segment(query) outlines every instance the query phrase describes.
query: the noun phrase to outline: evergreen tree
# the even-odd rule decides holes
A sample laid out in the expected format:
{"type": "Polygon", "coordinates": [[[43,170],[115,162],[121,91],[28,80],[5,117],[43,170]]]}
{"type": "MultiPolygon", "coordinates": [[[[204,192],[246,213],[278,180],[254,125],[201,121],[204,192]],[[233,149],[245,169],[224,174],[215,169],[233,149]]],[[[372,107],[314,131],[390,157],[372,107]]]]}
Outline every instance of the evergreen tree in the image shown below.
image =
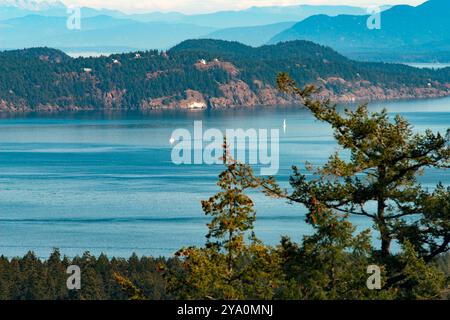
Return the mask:
{"type": "Polygon", "coordinates": [[[225,169],[219,176],[218,184],[220,191],[208,200],[201,202],[205,214],[213,218],[208,225],[209,230],[205,248],[187,248],[180,250],[178,254],[184,261],[184,271],[181,276],[171,280],[171,286],[180,292],[182,298],[238,299],[253,298],[271,298],[281,278],[279,271],[279,261],[275,251],[261,244],[252,231],[256,215],[253,201],[244,191],[258,187],[259,179],[255,178],[251,167],[236,161],[229,154],[225,140],[223,160],[225,169]],[[250,244],[245,241],[245,235],[249,236],[250,244]]]}
{"type": "Polygon", "coordinates": [[[20,291],[18,299],[23,300],[41,300],[48,299],[47,290],[47,286],[45,273],[45,269],[42,263],[34,253],[30,251],[25,256],[20,262],[20,271],[22,275],[22,279],[19,283],[21,284],[20,291]]]}
{"type": "Polygon", "coordinates": [[[7,258],[1,255],[0,260],[0,300],[6,300],[10,299],[10,294],[11,288],[13,284],[11,282],[11,273],[10,266],[9,262],[7,258]]]}
{"type": "Polygon", "coordinates": [[[53,299],[58,300],[66,299],[68,294],[67,289],[66,282],[68,275],[66,272],[67,268],[67,265],[64,265],[61,259],[61,255],[59,249],[54,249],[54,250],[48,259],[44,263],[46,271],[46,288],[48,293],[49,299],[53,299]]]}
{"type": "Polygon", "coordinates": [[[81,290],[77,290],[75,294],[79,295],[79,299],[84,300],[101,300],[106,299],[105,288],[101,275],[97,272],[95,267],[96,265],[97,259],[88,252],[85,252],[81,258],[77,257],[73,260],[73,264],[79,266],[81,270],[81,290]]]}
{"type": "Polygon", "coordinates": [[[378,292],[368,289],[366,285],[367,277],[367,268],[372,262],[372,248],[370,238],[370,229],[355,235],[356,229],[347,219],[347,215],[335,212],[317,203],[309,208],[310,211],[306,222],[312,226],[315,232],[311,235],[304,236],[301,244],[294,243],[288,238],[283,238],[280,248],[281,255],[283,259],[282,264],[286,279],[286,284],[279,293],[279,297],[283,299],[325,300],[332,299],[386,299],[394,297],[393,291],[378,292]]]}
{"type": "Polygon", "coordinates": [[[359,106],[355,111],[347,110],[342,114],[328,101],[319,101],[312,98],[316,90],[313,86],[308,86],[303,89],[298,88],[296,82],[286,74],[280,74],[277,80],[280,89],[289,94],[296,94],[317,119],[328,123],[332,126],[337,143],[351,156],[347,161],[336,151],[325,165],[314,170],[309,168],[317,178],[309,179],[295,166],[290,181],[293,191],[289,192],[267,187],[266,192],[281,196],[310,208],[317,204],[329,209],[346,214],[366,217],[372,220],[381,240],[381,245],[376,256],[379,262],[389,267],[391,276],[385,286],[389,288],[408,277],[406,269],[399,270],[399,266],[405,266],[391,250],[391,245],[394,240],[404,241],[409,240],[413,245],[418,259],[429,262],[450,249],[449,206],[450,190],[438,185],[435,191],[429,191],[423,188],[416,177],[428,168],[445,169],[449,167],[450,155],[449,143],[450,133],[445,136],[428,130],[423,134],[414,134],[410,125],[406,120],[399,116],[392,120],[388,117],[387,111],[370,113],[365,105],[359,106]]]}
{"type": "Polygon", "coordinates": [[[433,265],[427,264],[423,258],[418,257],[417,252],[415,252],[413,245],[407,241],[404,244],[404,250],[399,260],[402,265],[402,280],[399,281],[397,285],[399,289],[397,298],[402,299],[414,300],[433,299],[441,299],[445,285],[445,275],[441,272],[433,265]]]}

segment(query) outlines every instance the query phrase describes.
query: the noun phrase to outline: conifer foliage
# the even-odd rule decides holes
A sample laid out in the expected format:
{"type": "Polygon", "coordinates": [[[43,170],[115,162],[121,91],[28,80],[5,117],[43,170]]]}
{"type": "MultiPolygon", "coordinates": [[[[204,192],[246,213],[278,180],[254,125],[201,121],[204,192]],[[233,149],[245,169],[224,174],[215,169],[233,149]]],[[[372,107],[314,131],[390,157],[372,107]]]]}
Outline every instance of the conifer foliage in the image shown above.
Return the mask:
{"type": "MultiPolygon", "coordinates": [[[[450,250],[449,204],[450,190],[439,183],[434,190],[428,190],[419,183],[418,176],[428,169],[448,170],[450,162],[450,130],[445,136],[428,130],[424,133],[414,133],[410,124],[398,114],[392,121],[386,110],[370,113],[366,105],[359,106],[356,110],[339,111],[336,105],[313,98],[317,90],[314,86],[308,86],[302,89],[286,74],[279,74],[277,81],[279,88],[286,93],[297,95],[318,120],[329,123],[334,131],[334,136],[342,150],[331,155],[328,162],[324,166],[317,168],[308,168],[318,178],[308,179],[295,165],[290,180],[292,191],[282,193],[278,190],[274,190],[275,195],[287,197],[291,202],[300,203],[310,209],[318,205],[348,215],[361,216],[371,219],[382,245],[374,252],[373,257],[379,264],[388,266],[390,276],[385,285],[387,289],[397,286],[408,277],[406,257],[413,258],[431,273],[435,271],[428,263],[450,250]],[[395,240],[404,246],[405,255],[400,256],[392,251],[392,244],[395,240]],[[349,159],[342,157],[342,151],[349,153],[349,159]]],[[[428,294],[433,295],[431,288],[428,294]]],[[[429,288],[434,287],[429,283],[429,288]]]]}
{"type": "Polygon", "coordinates": [[[274,294],[274,290],[282,280],[279,257],[274,249],[263,245],[252,232],[256,218],[253,200],[244,192],[248,189],[253,189],[259,187],[260,179],[254,176],[252,168],[235,160],[231,157],[225,139],[224,146],[223,162],[225,169],[219,176],[218,184],[220,191],[209,199],[202,202],[203,212],[212,219],[208,226],[207,242],[204,248],[184,248],[178,254],[183,259],[186,272],[182,277],[172,278],[172,283],[181,294],[181,298],[214,299],[271,299],[274,294]],[[244,240],[247,235],[248,241],[244,240]]]}

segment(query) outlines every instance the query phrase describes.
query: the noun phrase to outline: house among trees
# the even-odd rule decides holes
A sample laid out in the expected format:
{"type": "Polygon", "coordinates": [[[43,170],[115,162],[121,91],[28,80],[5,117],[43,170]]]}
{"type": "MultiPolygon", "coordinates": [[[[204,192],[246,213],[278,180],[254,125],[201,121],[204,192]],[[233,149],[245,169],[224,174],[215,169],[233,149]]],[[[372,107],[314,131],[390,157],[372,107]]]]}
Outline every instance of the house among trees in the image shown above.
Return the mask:
{"type": "Polygon", "coordinates": [[[92,71],[92,69],[90,68],[83,68],[83,71],[87,73],[93,72],[92,71]]]}
{"type": "Polygon", "coordinates": [[[188,108],[191,109],[203,109],[207,107],[205,103],[203,102],[194,102],[190,103],[188,108]]]}

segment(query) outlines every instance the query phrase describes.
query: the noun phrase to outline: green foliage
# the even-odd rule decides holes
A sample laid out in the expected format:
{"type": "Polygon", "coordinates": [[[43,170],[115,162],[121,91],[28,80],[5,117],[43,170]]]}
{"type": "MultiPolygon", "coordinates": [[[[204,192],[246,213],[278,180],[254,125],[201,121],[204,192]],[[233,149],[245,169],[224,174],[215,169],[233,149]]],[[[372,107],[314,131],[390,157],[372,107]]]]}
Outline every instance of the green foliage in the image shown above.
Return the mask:
{"type": "MultiPolygon", "coordinates": [[[[450,69],[436,70],[420,70],[402,65],[391,65],[351,61],[329,48],[305,41],[298,41],[257,48],[249,47],[238,43],[214,40],[189,40],[175,47],[166,54],[155,50],[139,52],[140,58],[136,58],[135,53],[117,54],[106,57],[71,58],[60,51],[47,48],[38,48],[0,52],[0,96],[3,101],[13,104],[16,108],[27,107],[34,109],[41,106],[51,106],[66,110],[79,108],[99,110],[120,109],[134,110],[139,109],[142,103],[151,99],[161,98],[168,102],[178,101],[186,97],[186,89],[196,90],[202,93],[205,99],[224,96],[219,85],[228,83],[232,80],[241,80],[255,91],[259,90],[255,80],[274,86],[276,76],[281,69],[289,72],[296,81],[303,84],[321,82],[317,79],[326,79],[330,77],[338,77],[352,82],[366,80],[380,87],[394,89],[409,87],[425,88],[431,80],[434,86],[440,86],[445,90],[445,83],[450,82],[450,69]],[[222,68],[215,66],[202,71],[195,66],[199,59],[217,59],[230,62],[239,70],[239,75],[232,75],[222,68]],[[85,67],[93,70],[85,73],[85,67]],[[112,63],[115,58],[120,64],[112,63]]],[[[325,87],[337,93],[344,88],[329,82],[325,87]]]]}
{"type": "MultiPolygon", "coordinates": [[[[239,254],[245,245],[244,238],[245,232],[252,230],[256,218],[256,214],[253,202],[249,196],[244,193],[246,189],[255,187],[256,185],[251,183],[247,178],[253,176],[252,169],[248,166],[237,162],[229,156],[228,152],[224,151],[223,160],[226,169],[219,176],[218,186],[222,190],[206,201],[202,201],[202,207],[205,214],[212,217],[212,221],[208,225],[209,231],[207,235],[207,247],[214,247],[219,251],[226,251],[229,267],[227,272],[231,273],[233,269],[233,261],[239,254]]],[[[225,144],[224,150],[228,150],[225,144]]]]}
{"type": "Polygon", "coordinates": [[[404,250],[399,260],[402,265],[403,263],[403,271],[404,279],[397,284],[400,288],[398,295],[400,299],[416,300],[429,299],[436,299],[441,298],[442,292],[445,285],[445,277],[443,273],[438,270],[435,266],[426,264],[426,262],[421,258],[417,256],[417,252],[415,252],[414,248],[409,242],[405,242],[404,246],[404,250]]]}
{"type": "Polygon", "coordinates": [[[208,225],[209,230],[205,248],[184,248],[178,254],[184,261],[185,273],[181,276],[171,277],[169,281],[181,298],[194,299],[272,299],[274,291],[281,279],[280,266],[278,256],[274,250],[261,244],[253,233],[250,233],[249,245],[244,239],[245,235],[253,230],[253,224],[256,218],[256,214],[253,208],[253,201],[244,193],[246,189],[258,187],[259,179],[255,178],[251,167],[236,161],[229,156],[225,141],[223,161],[226,168],[219,176],[218,186],[222,190],[208,200],[201,203],[205,214],[212,217],[212,221],[208,225]]]}
{"type": "Polygon", "coordinates": [[[199,59],[192,55],[184,55],[168,58],[159,51],[140,52],[141,58],[136,59],[134,54],[124,54],[107,57],[73,59],[56,50],[43,49],[32,49],[32,55],[28,50],[0,52],[0,95],[4,101],[13,103],[17,106],[27,106],[33,109],[39,106],[48,105],[69,109],[73,107],[87,108],[96,110],[107,109],[127,109],[134,110],[139,108],[142,101],[154,98],[180,99],[185,98],[186,89],[197,90],[208,96],[222,96],[218,84],[228,82],[229,76],[227,72],[219,68],[214,68],[207,72],[203,72],[194,66],[199,59]],[[58,55],[66,57],[61,59],[51,58],[58,55]],[[117,92],[115,98],[110,98],[112,92],[117,92]],[[85,67],[93,71],[88,73],[84,71],[85,67]],[[118,60],[121,64],[113,64],[114,59],[118,60]]]}
{"type": "Polygon", "coordinates": [[[310,86],[303,90],[297,88],[295,82],[284,73],[278,80],[279,86],[284,91],[296,94],[302,98],[307,108],[320,120],[328,123],[333,127],[338,144],[346,151],[350,152],[350,159],[345,161],[337,151],[325,165],[314,172],[317,177],[309,182],[296,166],[291,179],[293,191],[289,199],[310,207],[313,201],[317,201],[329,208],[355,215],[366,216],[373,220],[375,227],[379,232],[382,243],[380,252],[383,257],[389,257],[391,242],[395,239],[403,240],[412,234],[406,230],[414,228],[417,233],[415,243],[427,261],[449,249],[450,238],[448,224],[449,212],[447,204],[441,207],[440,203],[448,203],[449,191],[438,185],[436,191],[432,192],[422,188],[416,177],[427,168],[448,168],[450,160],[450,134],[445,137],[427,130],[424,134],[413,134],[410,124],[399,115],[391,122],[385,109],[379,113],[369,113],[367,106],[360,106],[354,111],[346,110],[344,116],[338,112],[335,105],[331,105],[329,101],[317,101],[310,98],[314,88],[310,86]],[[418,218],[415,223],[411,223],[411,216],[418,218]]]}
{"type": "Polygon", "coordinates": [[[312,171],[314,178],[309,179],[295,166],[290,181],[293,191],[289,193],[275,188],[273,194],[304,205],[312,212],[319,206],[349,215],[364,216],[372,220],[381,240],[381,247],[371,257],[378,263],[386,266],[389,278],[384,289],[398,288],[400,297],[406,293],[401,281],[412,281],[416,283],[415,292],[406,290],[408,297],[425,298],[434,298],[439,287],[441,291],[443,284],[430,263],[437,256],[449,251],[450,247],[449,209],[450,189],[438,184],[434,191],[424,190],[416,178],[427,168],[447,169],[450,163],[449,134],[445,137],[428,129],[424,134],[414,134],[409,123],[398,115],[393,121],[389,119],[386,109],[378,113],[369,113],[367,106],[360,106],[354,111],[346,110],[343,115],[328,101],[312,100],[311,95],[316,91],[312,85],[302,89],[298,88],[296,82],[286,74],[280,74],[277,80],[278,86],[285,92],[298,95],[317,119],[329,123],[334,130],[334,135],[339,145],[349,153],[349,159],[342,158],[342,153],[335,152],[324,166],[314,169],[308,166],[307,170],[312,171]],[[394,240],[405,244],[404,256],[392,253],[391,244],[394,240]],[[413,274],[411,265],[419,269],[424,278],[418,278],[413,274]]]}
{"type": "Polygon", "coordinates": [[[119,274],[115,272],[114,277],[115,281],[119,284],[122,289],[130,298],[130,300],[147,300],[147,299],[143,293],[142,290],[138,289],[131,281],[123,277],[119,274]]]}
{"type": "Polygon", "coordinates": [[[47,260],[40,259],[32,252],[27,253],[23,258],[8,259],[2,256],[0,258],[0,300],[78,300],[82,299],[89,300],[102,300],[106,299],[119,300],[127,299],[131,290],[124,292],[122,285],[126,280],[130,288],[134,283],[139,284],[141,295],[156,300],[172,298],[166,290],[166,283],[163,278],[161,269],[167,268],[176,271],[178,266],[177,259],[168,259],[138,258],[134,254],[129,260],[113,258],[109,260],[104,254],[96,258],[86,252],[83,256],[71,259],[61,256],[56,248],[47,260]],[[69,276],[66,272],[68,265],[78,265],[81,270],[81,290],[68,290],[66,283],[69,276]],[[121,275],[124,282],[119,284],[115,275],[121,275]]]}
{"type": "Polygon", "coordinates": [[[355,299],[362,298],[369,291],[364,289],[367,276],[366,271],[369,261],[369,255],[371,251],[369,230],[353,237],[355,230],[345,217],[341,217],[324,208],[317,207],[314,212],[310,212],[309,219],[315,230],[313,235],[304,237],[302,244],[298,246],[287,239],[283,240],[281,248],[286,261],[285,266],[286,274],[290,283],[296,286],[295,294],[291,291],[291,298],[304,299],[355,299]]]}
{"type": "MultiPolygon", "coordinates": [[[[288,72],[295,81],[303,85],[317,82],[318,78],[340,77],[348,81],[358,81],[363,79],[386,88],[398,88],[409,85],[422,87],[428,83],[427,79],[433,79],[443,83],[448,82],[450,69],[433,72],[422,70],[399,64],[391,64],[360,62],[353,61],[345,57],[328,47],[308,41],[292,41],[279,43],[275,45],[267,45],[255,48],[236,42],[203,39],[201,40],[186,40],[169,51],[170,55],[188,54],[211,59],[218,58],[225,61],[232,61],[241,72],[240,76],[251,88],[253,80],[258,79],[268,84],[275,85],[275,80],[280,71],[288,72]]],[[[328,90],[333,88],[327,86],[328,90]]]]}

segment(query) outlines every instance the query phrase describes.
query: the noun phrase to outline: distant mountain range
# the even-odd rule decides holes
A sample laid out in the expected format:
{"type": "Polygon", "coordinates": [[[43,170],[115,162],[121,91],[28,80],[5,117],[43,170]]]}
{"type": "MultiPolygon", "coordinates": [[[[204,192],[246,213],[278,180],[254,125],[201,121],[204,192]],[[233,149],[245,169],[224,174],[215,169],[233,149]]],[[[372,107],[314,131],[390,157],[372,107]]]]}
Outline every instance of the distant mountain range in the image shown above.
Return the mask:
{"type": "Polygon", "coordinates": [[[190,23],[217,28],[226,28],[245,27],[272,24],[283,22],[296,21],[300,21],[311,16],[319,14],[323,14],[331,16],[336,16],[342,14],[364,15],[367,12],[365,8],[346,6],[334,6],[330,5],[326,6],[296,5],[298,6],[283,6],[261,7],[253,7],[245,10],[237,11],[223,11],[209,14],[191,15],[184,15],[178,18],[178,22],[190,23]]]}
{"type": "Polygon", "coordinates": [[[45,17],[37,15],[29,15],[24,17],[16,18],[0,22],[0,43],[6,48],[21,48],[45,46],[58,48],[70,51],[99,51],[114,52],[114,48],[123,48],[127,51],[142,49],[165,49],[187,39],[196,38],[209,33],[215,29],[182,23],[150,22],[140,22],[129,19],[119,19],[104,15],[96,16],[82,19],[82,26],[80,30],[71,30],[66,27],[66,17],[45,17]]]}
{"type": "Polygon", "coordinates": [[[335,17],[320,15],[310,17],[281,32],[272,38],[269,43],[275,43],[293,40],[308,40],[331,47],[340,52],[352,58],[373,60],[392,61],[413,61],[417,60],[440,61],[445,62],[450,61],[450,0],[430,0],[416,7],[403,5],[395,6],[381,13],[381,29],[370,30],[367,26],[368,16],[342,15],[335,17]]]}
{"type": "Polygon", "coordinates": [[[236,41],[248,45],[256,47],[266,44],[269,41],[276,35],[281,32],[293,26],[297,22],[283,22],[279,23],[261,26],[247,27],[241,27],[221,29],[205,36],[205,38],[215,39],[219,40],[236,41]]]}
{"type": "Polygon", "coordinates": [[[165,52],[155,50],[107,56],[73,59],[57,49],[38,48],[0,52],[0,111],[8,112],[88,110],[142,110],[179,108],[186,109],[221,108],[286,105],[299,103],[293,98],[280,93],[276,88],[275,78],[279,72],[287,72],[301,85],[314,84],[320,88],[319,97],[347,103],[372,100],[450,96],[450,68],[438,70],[418,69],[399,64],[367,63],[352,61],[329,48],[306,41],[294,41],[255,48],[238,43],[218,40],[188,40],[165,52]]]}
{"type": "MultiPolygon", "coordinates": [[[[22,17],[29,15],[35,15],[55,17],[67,17],[67,6],[61,2],[40,2],[29,0],[0,0],[0,20],[5,20],[22,17]]],[[[128,16],[120,11],[103,9],[100,10],[87,7],[82,7],[81,10],[83,14],[83,17],[91,17],[101,15],[106,15],[118,18],[128,16]]]]}
{"type": "Polygon", "coordinates": [[[416,7],[403,5],[381,7],[381,30],[368,30],[367,25],[368,16],[365,8],[346,6],[310,6],[306,5],[290,6],[254,7],[239,11],[224,11],[206,14],[188,15],[176,12],[155,12],[135,14],[128,14],[115,10],[81,8],[81,30],[70,30],[66,27],[67,9],[63,3],[53,3],[12,0],[0,5],[0,50],[46,46],[60,49],[68,53],[80,54],[101,53],[108,54],[153,49],[166,50],[182,41],[190,39],[214,39],[240,42],[254,47],[293,40],[308,40],[331,47],[346,56],[356,60],[394,62],[450,62],[450,0],[430,0],[416,7]]]}
{"type": "Polygon", "coordinates": [[[66,6],[61,3],[36,3],[29,1],[8,1],[0,6],[0,49],[11,49],[42,46],[48,46],[62,49],[67,52],[94,51],[109,53],[145,49],[167,49],[184,40],[195,38],[209,38],[227,40],[236,40],[245,44],[257,46],[264,44],[277,34],[290,27],[297,22],[315,14],[326,14],[332,16],[345,13],[358,15],[367,12],[363,8],[347,6],[316,6],[254,7],[239,11],[225,11],[207,14],[187,15],[175,12],[164,13],[156,12],[128,15],[119,11],[111,10],[99,10],[85,7],[81,8],[81,30],[70,30],[66,28],[66,22],[68,15],[66,6]]]}
{"type": "MultiPolygon", "coordinates": [[[[290,21],[299,21],[313,15],[322,14],[333,16],[343,14],[362,15],[366,14],[366,9],[361,7],[328,5],[323,6],[305,5],[298,5],[294,6],[279,6],[253,7],[244,10],[228,11],[221,11],[212,13],[188,15],[177,12],[154,12],[135,14],[126,14],[116,10],[96,9],[85,7],[80,8],[84,18],[100,15],[105,15],[116,18],[125,18],[143,22],[169,22],[193,24],[200,26],[205,26],[213,28],[228,28],[264,25],[290,21]]],[[[37,3],[29,0],[15,1],[8,1],[2,0],[0,3],[0,20],[22,17],[32,14],[37,14],[43,16],[52,16],[67,17],[67,8],[62,2],[53,2],[49,3],[43,2],[37,3]]]]}

